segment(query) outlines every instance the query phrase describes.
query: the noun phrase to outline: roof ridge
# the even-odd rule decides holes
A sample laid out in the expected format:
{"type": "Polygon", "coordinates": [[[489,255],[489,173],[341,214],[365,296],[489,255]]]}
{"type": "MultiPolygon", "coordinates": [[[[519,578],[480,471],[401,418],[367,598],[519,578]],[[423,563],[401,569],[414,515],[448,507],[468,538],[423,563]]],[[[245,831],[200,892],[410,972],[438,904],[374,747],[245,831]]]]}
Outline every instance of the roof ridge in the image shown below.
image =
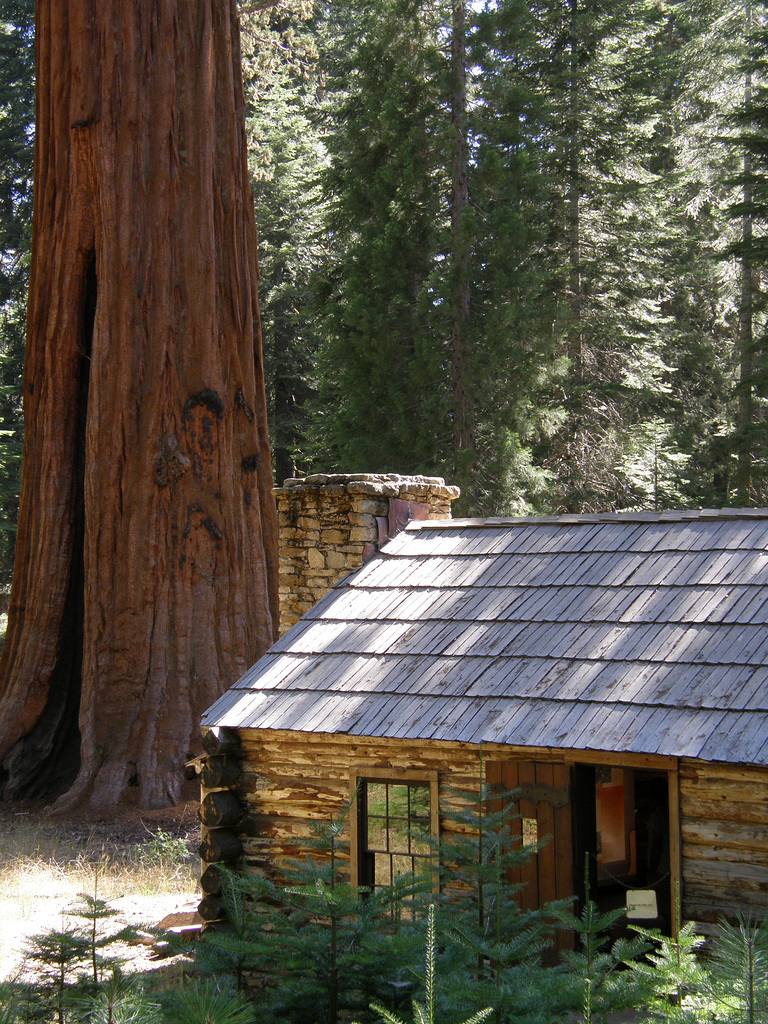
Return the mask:
{"type": "Polygon", "coordinates": [[[413,520],[407,524],[407,530],[466,528],[500,527],[548,524],[553,525],[592,525],[598,523],[612,524],[633,522],[638,523],[680,522],[713,519],[768,519],[768,508],[735,508],[725,507],[718,509],[696,509],[668,510],[657,512],[647,510],[589,513],[570,513],[534,516],[462,518],[417,521],[413,520]]]}

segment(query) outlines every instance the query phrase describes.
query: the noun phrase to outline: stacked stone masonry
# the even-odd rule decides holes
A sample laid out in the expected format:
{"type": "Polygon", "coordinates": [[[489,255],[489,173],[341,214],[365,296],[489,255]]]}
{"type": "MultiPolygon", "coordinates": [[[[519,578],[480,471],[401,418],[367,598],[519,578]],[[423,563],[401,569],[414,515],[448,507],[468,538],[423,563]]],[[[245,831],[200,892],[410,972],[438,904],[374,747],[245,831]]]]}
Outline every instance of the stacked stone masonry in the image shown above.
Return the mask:
{"type": "Polygon", "coordinates": [[[317,474],[303,478],[289,479],[274,491],[278,507],[280,539],[280,630],[283,634],[343,577],[358,567],[375,551],[381,536],[382,522],[390,516],[393,499],[420,507],[419,518],[451,519],[451,502],[459,497],[459,489],[438,477],[361,474],[317,474]]]}

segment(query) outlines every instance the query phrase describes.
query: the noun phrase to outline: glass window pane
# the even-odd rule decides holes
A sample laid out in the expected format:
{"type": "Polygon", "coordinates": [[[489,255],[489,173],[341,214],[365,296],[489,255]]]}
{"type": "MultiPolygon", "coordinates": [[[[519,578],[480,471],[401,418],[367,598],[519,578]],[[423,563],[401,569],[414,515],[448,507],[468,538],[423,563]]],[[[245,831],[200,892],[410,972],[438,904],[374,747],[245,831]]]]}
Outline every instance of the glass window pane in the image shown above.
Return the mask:
{"type": "Polygon", "coordinates": [[[408,817],[408,786],[396,784],[389,785],[389,814],[390,818],[395,817],[405,819],[408,817]]]}
{"type": "Polygon", "coordinates": [[[411,873],[413,866],[412,858],[406,855],[392,855],[393,875],[395,877],[399,877],[405,874],[411,873]]]}
{"type": "Polygon", "coordinates": [[[383,816],[387,813],[386,808],[386,793],[387,787],[385,783],[368,782],[366,785],[367,793],[367,810],[369,815],[376,815],[383,816]]]}
{"type": "Polygon", "coordinates": [[[430,791],[428,786],[411,786],[411,817],[417,817],[426,819],[430,819],[430,791]]]}
{"type": "Polygon", "coordinates": [[[388,886],[392,884],[391,871],[391,862],[392,858],[386,853],[377,853],[375,856],[374,871],[374,882],[375,886],[388,886]]]}
{"type": "Polygon", "coordinates": [[[389,851],[394,852],[407,853],[409,848],[408,837],[408,823],[407,819],[400,820],[394,819],[390,819],[389,826],[389,851]]]}
{"type": "Polygon", "coordinates": [[[387,850],[387,838],[386,819],[368,816],[367,829],[366,846],[368,850],[387,850]]]}
{"type": "Polygon", "coordinates": [[[431,847],[429,841],[431,834],[430,829],[427,823],[413,820],[410,824],[410,832],[411,840],[410,853],[420,855],[429,855],[431,851],[431,847]]]}

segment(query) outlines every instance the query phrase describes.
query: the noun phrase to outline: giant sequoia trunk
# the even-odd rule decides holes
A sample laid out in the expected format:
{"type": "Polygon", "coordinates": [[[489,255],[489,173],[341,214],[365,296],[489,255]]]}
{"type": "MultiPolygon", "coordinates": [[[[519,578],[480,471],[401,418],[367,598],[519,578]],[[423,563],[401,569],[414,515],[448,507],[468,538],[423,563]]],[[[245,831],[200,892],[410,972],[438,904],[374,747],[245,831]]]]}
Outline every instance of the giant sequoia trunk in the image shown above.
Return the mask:
{"type": "Polygon", "coordinates": [[[5,797],[42,794],[75,782],[62,799],[104,805],[133,794],[142,806],[157,806],[177,799],[184,761],[194,748],[200,713],[271,643],[276,625],[276,523],[272,499],[256,288],[256,236],[246,159],[236,0],[37,0],[37,118],[34,233],[24,390],[26,430],[18,544],[7,639],[0,664],[0,756],[5,797]]]}

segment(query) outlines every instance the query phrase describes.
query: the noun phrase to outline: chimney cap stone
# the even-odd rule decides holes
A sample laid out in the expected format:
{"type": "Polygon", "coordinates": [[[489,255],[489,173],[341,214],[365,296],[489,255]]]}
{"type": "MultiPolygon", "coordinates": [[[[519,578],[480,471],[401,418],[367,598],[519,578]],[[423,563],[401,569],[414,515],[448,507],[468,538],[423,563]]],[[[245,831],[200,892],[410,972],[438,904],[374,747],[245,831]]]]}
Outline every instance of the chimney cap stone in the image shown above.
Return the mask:
{"type": "Polygon", "coordinates": [[[446,485],[444,478],[418,475],[356,473],[352,474],[335,473],[323,474],[318,473],[298,478],[287,478],[282,486],[274,489],[275,497],[286,497],[293,493],[299,494],[314,490],[325,491],[332,487],[335,494],[345,490],[349,493],[379,494],[383,496],[393,496],[405,492],[431,493],[448,500],[454,500],[460,496],[460,489],[452,485],[446,485]]]}

